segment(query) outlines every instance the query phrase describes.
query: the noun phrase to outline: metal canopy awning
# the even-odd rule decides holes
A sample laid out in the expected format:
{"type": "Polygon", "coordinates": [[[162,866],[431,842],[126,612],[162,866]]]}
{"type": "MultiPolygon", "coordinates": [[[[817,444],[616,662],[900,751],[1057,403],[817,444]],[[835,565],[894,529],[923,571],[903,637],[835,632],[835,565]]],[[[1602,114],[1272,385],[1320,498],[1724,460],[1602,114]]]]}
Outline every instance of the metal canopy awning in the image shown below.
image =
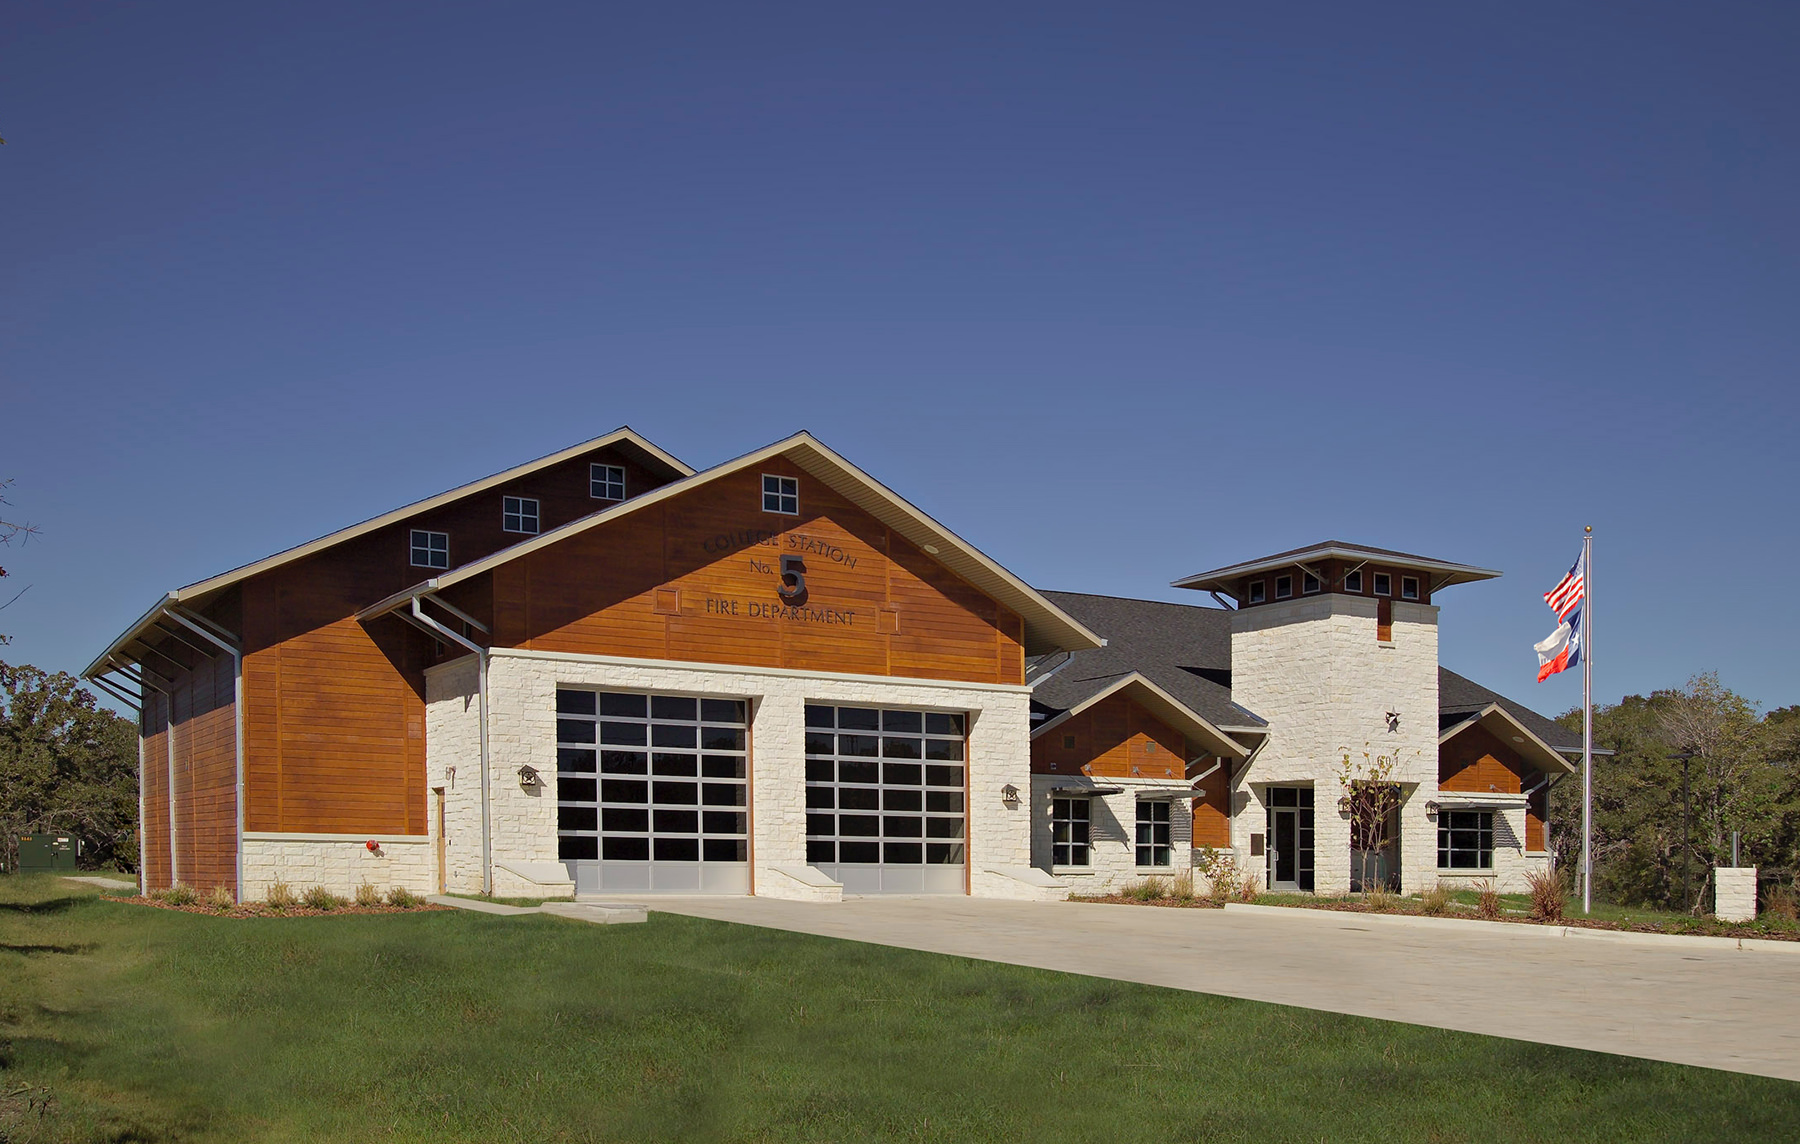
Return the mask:
{"type": "Polygon", "coordinates": [[[1081,796],[1100,795],[1106,795],[1122,793],[1124,788],[1117,786],[1065,786],[1052,788],[1050,794],[1057,796],[1066,796],[1077,795],[1081,796]]]}

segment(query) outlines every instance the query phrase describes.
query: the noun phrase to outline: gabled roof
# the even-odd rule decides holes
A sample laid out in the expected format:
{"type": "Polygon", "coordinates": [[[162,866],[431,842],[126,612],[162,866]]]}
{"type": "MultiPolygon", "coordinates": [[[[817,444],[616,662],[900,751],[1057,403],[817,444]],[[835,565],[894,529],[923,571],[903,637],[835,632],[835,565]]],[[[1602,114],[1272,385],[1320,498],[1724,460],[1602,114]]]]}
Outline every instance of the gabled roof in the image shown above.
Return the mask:
{"type": "Polygon", "coordinates": [[[1230,592],[1233,582],[1245,576],[1332,559],[1374,562],[1423,572],[1432,575],[1432,591],[1454,584],[1497,578],[1503,574],[1497,571],[1417,555],[1334,540],[1329,540],[1250,561],[1188,576],[1172,582],[1172,586],[1222,592],[1230,592]]]}
{"type": "Polygon", "coordinates": [[[424,513],[602,448],[614,446],[651,470],[660,470],[672,479],[690,476],[694,470],[627,426],[601,436],[377,516],[212,577],[169,592],[107,648],[82,674],[91,677],[152,625],[172,604],[194,602],[256,575],[306,557],[419,514],[424,513]]]}
{"type": "Polygon", "coordinates": [[[1078,652],[1065,660],[1040,662],[1026,679],[1033,684],[1033,701],[1056,710],[1072,709],[1129,674],[1139,673],[1213,726],[1230,734],[1263,729],[1266,722],[1232,701],[1230,689],[1231,652],[1230,637],[1231,612],[1219,608],[1063,592],[1044,593],[1053,602],[1107,638],[1106,647],[1078,652]]]}
{"type": "Polygon", "coordinates": [[[1124,694],[1141,705],[1160,720],[1205,745],[1209,754],[1241,758],[1250,754],[1248,749],[1139,673],[1134,672],[1119,678],[1034,728],[1031,737],[1036,738],[1113,695],[1124,694]]]}
{"type": "Polygon", "coordinates": [[[1538,736],[1497,701],[1447,727],[1442,727],[1439,740],[1440,746],[1475,726],[1482,726],[1503,742],[1509,741],[1513,749],[1523,758],[1541,771],[1553,774],[1575,773],[1576,768],[1561,752],[1538,736]]]}
{"type": "Polygon", "coordinates": [[[1445,668],[1439,667],[1439,701],[1441,730],[1464,723],[1492,706],[1498,705],[1537,738],[1554,749],[1564,752],[1579,752],[1582,744],[1581,735],[1524,706],[1445,668]]]}
{"type": "Polygon", "coordinates": [[[617,520],[778,456],[789,460],[918,547],[951,572],[1018,615],[1024,620],[1026,653],[1039,654],[1062,649],[1100,648],[1105,641],[1046,597],[805,431],[783,440],[548,531],[423,582],[359,613],[359,619],[371,619],[412,599],[493,571],[502,565],[591,529],[617,520]]]}

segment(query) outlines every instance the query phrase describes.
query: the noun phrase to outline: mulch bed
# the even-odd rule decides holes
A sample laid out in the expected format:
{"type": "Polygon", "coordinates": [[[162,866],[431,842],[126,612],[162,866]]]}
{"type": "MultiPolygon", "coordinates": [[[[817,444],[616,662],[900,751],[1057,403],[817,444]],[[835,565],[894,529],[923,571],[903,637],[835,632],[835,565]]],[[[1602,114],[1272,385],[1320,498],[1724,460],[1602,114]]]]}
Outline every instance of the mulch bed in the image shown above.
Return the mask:
{"type": "MultiPolygon", "coordinates": [[[[1505,913],[1495,918],[1480,918],[1472,910],[1460,909],[1445,914],[1429,915],[1418,909],[1370,910],[1359,900],[1323,898],[1294,903],[1261,901],[1254,904],[1293,909],[1308,909],[1363,914],[1391,914],[1464,920],[1496,921],[1519,924],[1682,936],[1710,936],[1737,939],[1757,939],[1800,942],[1800,929],[1778,929],[1697,919],[1690,927],[1674,927],[1654,921],[1626,922],[1570,916],[1554,921],[1545,921],[1522,915],[1505,913]]],[[[1192,908],[1220,908],[1208,899],[1196,898],[1191,900],[1161,899],[1146,900],[1115,894],[1111,895],[1075,897],[1073,901],[1128,905],[1192,908]]]]}
{"type": "Polygon", "coordinates": [[[244,903],[222,910],[213,908],[202,902],[186,905],[179,905],[153,898],[134,896],[113,898],[109,900],[167,910],[224,918],[281,918],[414,913],[448,910],[453,908],[421,901],[409,908],[384,904],[372,907],[348,904],[327,911],[299,905],[278,910],[261,903],[244,903]]]}

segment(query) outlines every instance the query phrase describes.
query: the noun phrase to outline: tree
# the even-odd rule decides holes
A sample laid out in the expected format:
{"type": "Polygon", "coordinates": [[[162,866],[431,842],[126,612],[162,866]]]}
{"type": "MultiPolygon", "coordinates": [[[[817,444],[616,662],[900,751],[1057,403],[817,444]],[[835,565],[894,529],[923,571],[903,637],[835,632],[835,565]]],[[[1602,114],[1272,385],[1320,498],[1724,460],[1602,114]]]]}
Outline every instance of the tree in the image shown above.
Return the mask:
{"type": "Polygon", "coordinates": [[[1353,763],[1347,749],[1342,756],[1338,778],[1344,792],[1339,806],[1349,817],[1352,853],[1357,866],[1353,870],[1356,887],[1368,893],[1372,883],[1380,882],[1378,872],[1379,853],[1389,844],[1389,822],[1400,802],[1401,788],[1391,780],[1397,759],[1392,755],[1374,755],[1364,750],[1362,763],[1353,763]]]}
{"type": "Polygon", "coordinates": [[[109,865],[134,870],[137,856],[137,729],[131,721],[97,705],[95,697],[67,673],[49,673],[32,666],[0,663],[0,833],[7,869],[16,867],[18,834],[56,831],[71,834],[83,840],[82,864],[89,869],[109,865]]]}

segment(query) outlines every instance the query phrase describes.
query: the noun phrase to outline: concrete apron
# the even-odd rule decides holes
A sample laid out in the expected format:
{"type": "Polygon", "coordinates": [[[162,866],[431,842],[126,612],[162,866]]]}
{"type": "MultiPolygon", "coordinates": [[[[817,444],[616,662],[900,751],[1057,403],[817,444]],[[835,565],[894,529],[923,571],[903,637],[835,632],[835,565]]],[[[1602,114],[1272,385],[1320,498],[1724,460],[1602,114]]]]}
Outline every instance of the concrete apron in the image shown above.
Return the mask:
{"type": "Polygon", "coordinates": [[[1364,915],[1279,908],[1280,917],[1265,912],[937,897],[870,897],[818,904],[760,898],[671,897],[636,901],[659,911],[1522,1040],[1800,1081],[1800,956],[1670,937],[1654,943],[1549,940],[1526,925],[1390,926],[1364,915]]]}

